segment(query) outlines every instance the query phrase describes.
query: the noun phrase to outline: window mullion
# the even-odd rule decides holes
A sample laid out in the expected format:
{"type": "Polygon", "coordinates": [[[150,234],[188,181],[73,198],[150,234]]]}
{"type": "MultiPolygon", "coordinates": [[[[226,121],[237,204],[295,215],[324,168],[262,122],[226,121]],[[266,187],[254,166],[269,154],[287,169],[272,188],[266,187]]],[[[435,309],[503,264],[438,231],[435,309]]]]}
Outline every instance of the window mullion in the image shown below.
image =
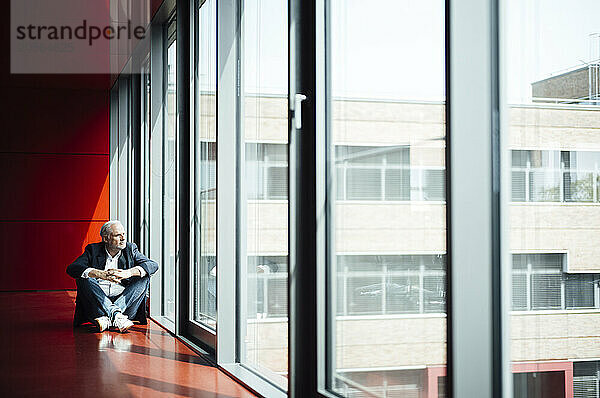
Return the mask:
{"type": "Polygon", "coordinates": [[[526,287],[527,295],[527,308],[528,310],[532,310],[532,286],[531,282],[532,274],[531,264],[528,260],[527,267],[526,287]]]}
{"type": "Polygon", "coordinates": [[[419,281],[419,313],[422,314],[424,313],[424,279],[425,265],[423,264],[423,260],[421,257],[421,263],[419,267],[419,275],[418,273],[419,281]]]}
{"type": "Polygon", "coordinates": [[[387,266],[385,263],[382,267],[381,279],[382,281],[382,292],[381,309],[381,313],[386,315],[387,311],[387,307],[386,303],[387,299],[387,281],[388,279],[387,266]]]}

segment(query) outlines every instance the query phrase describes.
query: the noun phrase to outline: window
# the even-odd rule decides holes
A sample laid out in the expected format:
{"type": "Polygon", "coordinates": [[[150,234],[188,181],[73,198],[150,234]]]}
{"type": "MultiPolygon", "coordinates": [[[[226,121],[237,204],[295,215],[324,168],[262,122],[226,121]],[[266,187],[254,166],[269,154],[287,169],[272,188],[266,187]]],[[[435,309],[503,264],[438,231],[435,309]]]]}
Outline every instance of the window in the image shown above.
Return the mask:
{"type": "Polygon", "coordinates": [[[533,372],[513,373],[513,398],[526,398],[534,396],[552,397],[557,396],[566,396],[564,395],[565,383],[565,371],[537,371],[533,372]]]}
{"type": "Polygon", "coordinates": [[[539,310],[562,309],[599,308],[596,298],[598,287],[598,274],[572,274],[562,273],[564,254],[514,254],[513,259],[513,273],[512,277],[513,283],[513,310],[539,310]]]}
{"type": "MultiPolygon", "coordinates": [[[[445,201],[445,170],[443,166],[427,165],[411,165],[410,156],[410,148],[406,146],[358,146],[336,145],[337,200],[369,200],[402,201],[414,200],[445,201]]],[[[417,156],[417,161],[421,160],[417,156]]]]}
{"type": "Polygon", "coordinates": [[[564,195],[565,201],[570,202],[598,202],[598,187],[600,156],[600,152],[567,152],[561,152],[563,169],[564,195]]]}
{"type": "Polygon", "coordinates": [[[178,202],[176,189],[179,169],[177,163],[177,85],[176,56],[176,26],[174,14],[158,23],[153,37],[147,72],[150,72],[143,89],[150,91],[142,96],[146,102],[142,107],[147,124],[148,138],[144,148],[147,164],[147,176],[146,197],[148,232],[147,240],[148,245],[146,254],[160,265],[155,276],[151,279],[150,294],[153,298],[150,305],[150,315],[164,327],[174,332],[176,317],[175,305],[176,295],[176,233],[177,223],[176,218],[178,202]]]}
{"type": "Polygon", "coordinates": [[[423,381],[427,378],[426,373],[424,369],[401,369],[397,370],[367,371],[355,370],[346,370],[339,372],[336,382],[336,390],[346,397],[353,398],[369,398],[374,396],[381,397],[419,397],[424,389],[423,381]],[[363,391],[357,390],[357,387],[365,389],[363,391]]]}
{"type": "Polygon", "coordinates": [[[330,391],[346,397],[397,396],[414,397],[437,394],[438,381],[432,369],[446,366],[446,198],[445,175],[446,144],[445,103],[445,7],[443,2],[408,2],[389,0],[373,2],[336,0],[329,3],[327,32],[331,33],[330,52],[330,103],[327,110],[331,128],[326,137],[326,192],[329,208],[327,232],[331,231],[327,244],[326,298],[335,301],[335,308],[327,304],[326,330],[332,334],[324,340],[327,355],[325,380],[330,391]]]}
{"type": "Polygon", "coordinates": [[[275,1],[241,0],[240,4],[242,12],[241,94],[239,98],[242,115],[241,127],[237,133],[240,153],[238,171],[239,175],[237,217],[240,237],[236,243],[239,253],[237,258],[240,302],[238,310],[239,316],[239,362],[247,368],[276,384],[281,390],[287,389],[287,380],[284,376],[288,372],[287,354],[288,346],[287,321],[288,192],[288,103],[287,99],[288,55],[288,17],[287,2],[275,1]]]}
{"type": "Polygon", "coordinates": [[[573,398],[596,398],[600,397],[600,365],[599,361],[582,361],[582,362],[573,362],[573,398]]]}
{"type": "Polygon", "coordinates": [[[512,200],[519,202],[598,202],[598,183],[600,176],[598,171],[600,162],[600,152],[531,150],[512,150],[512,200]]]}
{"type": "Polygon", "coordinates": [[[338,256],[338,289],[341,289],[341,296],[347,300],[339,300],[338,315],[371,315],[425,313],[443,313],[445,309],[446,290],[445,285],[445,255],[383,255],[379,256],[359,255],[338,256]]]}
{"type": "MultiPolygon", "coordinates": [[[[193,93],[195,109],[191,144],[193,149],[192,162],[192,233],[192,258],[193,266],[191,271],[193,306],[190,316],[192,322],[205,326],[213,333],[216,328],[217,311],[216,300],[216,275],[217,271],[216,252],[216,199],[217,195],[216,174],[217,157],[216,152],[216,33],[216,0],[206,0],[197,11],[196,48],[194,59],[195,84],[193,93]]],[[[200,331],[195,331],[195,335],[201,335],[200,331]]],[[[199,338],[206,343],[206,339],[199,338]]]]}
{"type": "Polygon", "coordinates": [[[165,117],[163,147],[164,167],[162,173],[164,181],[162,196],[163,200],[163,269],[164,273],[162,274],[163,292],[162,314],[166,319],[174,324],[175,320],[176,279],[176,231],[177,225],[176,221],[177,207],[176,197],[177,163],[176,147],[177,135],[177,66],[175,20],[173,19],[169,24],[166,31],[167,37],[166,58],[165,117]]]}
{"type": "Polygon", "coordinates": [[[504,13],[500,42],[509,43],[500,62],[505,71],[501,86],[507,102],[504,117],[507,127],[503,134],[504,141],[510,149],[511,163],[503,166],[512,176],[511,202],[504,208],[508,223],[505,236],[512,255],[512,281],[511,339],[503,344],[509,347],[514,375],[514,396],[531,398],[553,396],[598,397],[596,370],[588,372],[581,361],[597,360],[599,353],[589,345],[589,336],[598,334],[600,310],[598,283],[600,272],[600,250],[596,244],[600,218],[598,191],[598,170],[600,163],[600,136],[594,133],[600,126],[598,91],[600,76],[597,72],[600,58],[600,23],[592,16],[600,10],[600,3],[576,0],[568,4],[533,0],[502,0],[500,6],[504,13]]]}

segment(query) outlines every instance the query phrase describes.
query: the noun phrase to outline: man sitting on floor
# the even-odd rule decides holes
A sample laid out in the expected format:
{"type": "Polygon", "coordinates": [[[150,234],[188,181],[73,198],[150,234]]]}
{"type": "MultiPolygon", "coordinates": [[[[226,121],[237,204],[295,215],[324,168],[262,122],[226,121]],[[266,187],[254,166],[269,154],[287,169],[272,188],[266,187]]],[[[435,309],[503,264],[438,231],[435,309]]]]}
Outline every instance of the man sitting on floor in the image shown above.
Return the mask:
{"type": "Polygon", "coordinates": [[[119,221],[112,220],[102,226],[100,233],[102,242],[87,245],[83,254],[67,267],[66,272],[72,277],[76,279],[77,291],[77,304],[74,323],[75,327],[86,321],[93,321],[101,333],[113,325],[123,333],[133,326],[131,319],[135,318],[139,311],[143,311],[142,319],[145,320],[145,300],[149,285],[150,275],[157,271],[159,265],[140,253],[135,243],[126,243],[124,227],[119,221]]]}

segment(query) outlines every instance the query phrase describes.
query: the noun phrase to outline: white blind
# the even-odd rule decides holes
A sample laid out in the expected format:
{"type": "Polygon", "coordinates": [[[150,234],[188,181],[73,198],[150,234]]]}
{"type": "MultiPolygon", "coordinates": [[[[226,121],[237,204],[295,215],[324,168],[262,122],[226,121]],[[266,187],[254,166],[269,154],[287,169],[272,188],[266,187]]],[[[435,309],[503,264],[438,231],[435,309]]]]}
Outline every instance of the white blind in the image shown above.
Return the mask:
{"type": "Polygon", "coordinates": [[[598,379],[596,376],[576,376],[573,380],[573,386],[574,398],[599,398],[600,396],[599,394],[598,379]]]}
{"type": "Polygon", "coordinates": [[[566,286],[566,308],[591,308],[595,307],[594,296],[596,274],[573,274],[568,276],[565,284],[566,286]]]}
{"type": "Polygon", "coordinates": [[[526,201],[526,171],[512,171],[512,201],[526,201]]]}
{"type": "Polygon", "coordinates": [[[521,274],[513,274],[512,279],[512,308],[515,310],[527,310],[527,275],[521,274]]]}
{"type": "Polygon", "coordinates": [[[424,199],[429,200],[441,201],[445,200],[445,170],[424,170],[424,185],[423,183],[424,199]]]}
{"type": "Polygon", "coordinates": [[[410,200],[410,170],[406,169],[391,169],[389,168],[385,170],[385,200],[410,200]]]}
{"type": "Polygon", "coordinates": [[[561,309],[561,284],[562,276],[559,274],[533,274],[531,277],[532,295],[531,293],[532,309],[561,309]]]}
{"type": "Polygon", "coordinates": [[[371,169],[351,168],[347,170],[347,199],[352,200],[377,200],[381,199],[381,173],[380,169],[371,169]]]}

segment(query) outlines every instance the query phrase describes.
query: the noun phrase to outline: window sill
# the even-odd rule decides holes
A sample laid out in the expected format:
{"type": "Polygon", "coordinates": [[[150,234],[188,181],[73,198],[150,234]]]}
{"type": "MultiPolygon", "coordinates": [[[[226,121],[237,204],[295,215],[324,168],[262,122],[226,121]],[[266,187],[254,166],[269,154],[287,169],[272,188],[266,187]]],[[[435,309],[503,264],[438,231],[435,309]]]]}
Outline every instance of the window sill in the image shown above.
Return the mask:
{"type": "MultiPolygon", "coordinates": [[[[373,320],[409,319],[444,318],[448,317],[446,313],[425,313],[423,314],[416,313],[412,314],[389,314],[367,315],[341,315],[336,317],[336,321],[350,321],[373,320]]],[[[271,318],[253,319],[249,319],[247,323],[256,324],[281,323],[288,323],[288,317],[273,317],[271,318]]]]}
{"type": "Polygon", "coordinates": [[[273,384],[264,379],[253,372],[247,369],[238,363],[219,364],[219,368],[222,370],[238,382],[259,396],[271,398],[287,398],[287,393],[278,388],[273,384]]]}
{"type": "Polygon", "coordinates": [[[420,314],[417,313],[413,314],[399,314],[365,315],[355,315],[337,316],[336,319],[338,321],[350,321],[373,320],[381,320],[404,319],[412,319],[435,318],[446,318],[448,314],[444,313],[430,313],[420,314]]]}
{"type": "Polygon", "coordinates": [[[600,309],[596,308],[592,308],[588,309],[571,309],[563,310],[565,309],[557,310],[530,310],[514,311],[510,311],[510,315],[558,315],[563,314],[567,315],[572,314],[600,314],[600,309]]]}
{"type": "Polygon", "coordinates": [[[175,333],[175,323],[166,317],[164,316],[156,316],[150,315],[150,319],[151,319],[162,327],[167,330],[174,335],[175,333]]]}
{"type": "Polygon", "coordinates": [[[564,202],[554,201],[556,202],[548,201],[509,201],[510,205],[536,206],[558,206],[556,205],[565,206],[600,206],[600,202],[564,202]]]}

